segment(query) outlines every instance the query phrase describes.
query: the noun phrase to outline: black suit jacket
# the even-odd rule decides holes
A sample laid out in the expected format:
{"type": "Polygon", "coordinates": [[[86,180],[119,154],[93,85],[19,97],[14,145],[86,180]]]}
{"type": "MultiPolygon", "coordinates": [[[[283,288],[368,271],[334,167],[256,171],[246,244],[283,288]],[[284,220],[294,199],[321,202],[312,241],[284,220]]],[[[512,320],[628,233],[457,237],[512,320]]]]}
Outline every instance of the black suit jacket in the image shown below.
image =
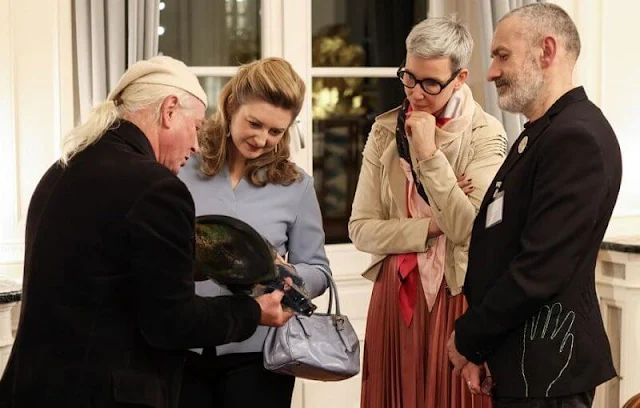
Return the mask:
{"type": "Polygon", "coordinates": [[[469,309],[456,323],[456,346],[461,353],[475,363],[488,362],[496,387],[494,393],[500,397],[537,397],[569,395],[590,390],[615,375],[609,345],[602,322],[595,286],[595,265],[599,248],[616,202],[621,180],[621,154],[615,134],[600,110],[588,100],[583,88],[578,87],[563,95],[542,118],[526,125],[488,190],[473,226],[464,292],[470,305],[469,309]],[[491,227],[485,227],[489,203],[502,194],[503,198],[502,222],[491,227]]]}
{"type": "Polygon", "coordinates": [[[16,339],[6,370],[0,383],[0,407],[26,408],[47,407],[106,407],[125,406],[176,407],[186,348],[210,346],[247,339],[257,328],[261,308],[252,298],[242,296],[207,298],[195,297],[192,266],[194,251],[194,205],[186,186],[166,168],[156,161],[151,145],[141,130],[129,122],[121,121],[118,128],[109,131],[95,144],[74,157],[66,169],[55,163],[41,179],[32,197],[27,218],[22,309],[16,339]]]}

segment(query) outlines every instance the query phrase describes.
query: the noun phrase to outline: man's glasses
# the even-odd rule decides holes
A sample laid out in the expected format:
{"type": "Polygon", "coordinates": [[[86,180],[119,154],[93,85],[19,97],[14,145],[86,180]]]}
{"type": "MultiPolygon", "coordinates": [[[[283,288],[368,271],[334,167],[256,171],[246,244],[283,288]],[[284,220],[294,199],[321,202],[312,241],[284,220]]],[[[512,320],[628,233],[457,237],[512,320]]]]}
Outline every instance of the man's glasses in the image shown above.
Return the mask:
{"type": "Polygon", "coordinates": [[[419,80],[410,72],[403,67],[400,67],[397,72],[397,76],[405,87],[413,89],[419,84],[425,92],[431,95],[437,95],[451,83],[456,77],[460,73],[461,69],[456,70],[452,75],[445,83],[441,83],[435,79],[427,78],[419,80]]]}

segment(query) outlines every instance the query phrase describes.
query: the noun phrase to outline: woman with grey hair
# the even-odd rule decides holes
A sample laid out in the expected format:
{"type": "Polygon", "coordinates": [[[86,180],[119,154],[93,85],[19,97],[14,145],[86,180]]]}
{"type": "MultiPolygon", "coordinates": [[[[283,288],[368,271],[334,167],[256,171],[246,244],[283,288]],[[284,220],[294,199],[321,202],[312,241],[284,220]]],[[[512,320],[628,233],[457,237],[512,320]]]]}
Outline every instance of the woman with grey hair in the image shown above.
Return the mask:
{"type": "Polygon", "coordinates": [[[455,17],[427,19],[415,26],[406,39],[406,61],[397,72],[407,97],[401,106],[377,117],[369,136],[363,153],[364,157],[349,224],[350,237],[358,249],[373,254],[373,262],[363,275],[374,282],[368,315],[365,339],[361,406],[390,408],[409,407],[421,408],[490,406],[491,400],[485,396],[471,394],[479,391],[453,373],[447,358],[447,342],[453,330],[454,321],[467,307],[461,293],[466,271],[469,239],[474,219],[486,191],[506,154],[508,141],[500,121],[482,111],[465,82],[474,42],[467,28],[455,17]]]}

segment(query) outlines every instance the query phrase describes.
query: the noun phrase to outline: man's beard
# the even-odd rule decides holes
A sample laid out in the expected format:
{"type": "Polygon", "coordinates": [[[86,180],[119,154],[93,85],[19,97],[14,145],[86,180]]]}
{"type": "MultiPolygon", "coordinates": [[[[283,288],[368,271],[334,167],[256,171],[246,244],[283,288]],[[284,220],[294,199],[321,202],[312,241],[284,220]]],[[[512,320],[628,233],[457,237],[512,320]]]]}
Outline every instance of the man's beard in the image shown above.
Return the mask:
{"type": "Polygon", "coordinates": [[[533,62],[529,62],[523,70],[511,77],[504,76],[494,81],[498,91],[498,104],[501,109],[509,112],[518,113],[523,113],[537,100],[544,86],[544,79],[541,71],[533,62]],[[498,87],[505,86],[500,90],[498,87]]]}

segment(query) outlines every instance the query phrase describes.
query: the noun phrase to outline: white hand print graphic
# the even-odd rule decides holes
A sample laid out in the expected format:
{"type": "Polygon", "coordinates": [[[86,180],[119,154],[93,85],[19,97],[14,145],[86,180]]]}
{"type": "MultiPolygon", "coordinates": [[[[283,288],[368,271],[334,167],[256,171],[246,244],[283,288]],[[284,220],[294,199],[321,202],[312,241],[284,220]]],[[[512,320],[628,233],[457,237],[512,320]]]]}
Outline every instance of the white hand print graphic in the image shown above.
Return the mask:
{"type": "MultiPolygon", "coordinates": [[[[547,388],[543,390],[545,396],[549,396],[549,392],[552,387],[560,378],[567,367],[573,355],[574,335],[572,331],[575,315],[574,311],[569,311],[563,314],[563,306],[559,303],[555,303],[550,306],[546,305],[542,307],[538,313],[526,321],[523,336],[523,350],[521,364],[521,373],[523,377],[525,386],[525,397],[528,397],[531,391],[527,376],[534,368],[538,376],[543,372],[548,378],[539,382],[547,388]],[[546,364],[544,370],[539,370],[540,364],[546,364]],[[546,361],[540,361],[540,356],[544,356],[546,361]]],[[[540,392],[532,392],[532,395],[540,395],[540,392]]]]}

